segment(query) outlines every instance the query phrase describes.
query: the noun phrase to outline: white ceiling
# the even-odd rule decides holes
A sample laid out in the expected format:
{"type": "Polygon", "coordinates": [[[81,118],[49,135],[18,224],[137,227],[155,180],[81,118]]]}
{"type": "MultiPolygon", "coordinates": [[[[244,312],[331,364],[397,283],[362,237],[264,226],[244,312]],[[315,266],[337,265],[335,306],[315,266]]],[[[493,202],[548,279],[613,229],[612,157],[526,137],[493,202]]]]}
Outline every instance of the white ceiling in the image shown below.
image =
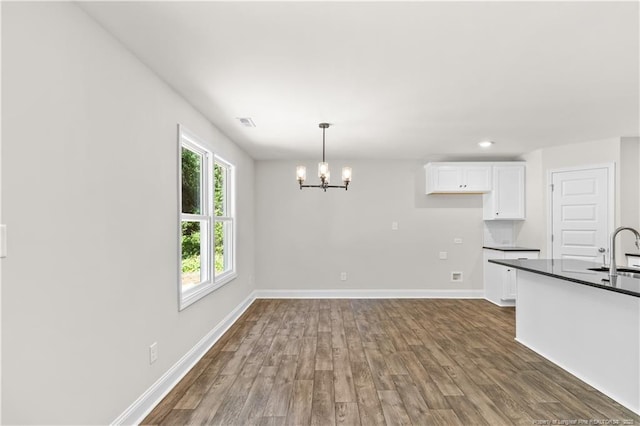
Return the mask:
{"type": "Polygon", "coordinates": [[[418,159],[450,155],[454,157],[513,156],[546,146],[621,136],[634,136],[639,134],[639,2],[174,2],[87,2],[79,5],[232,139],[257,159],[314,158],[321,154],[321,132],[317,123],[325,121],[333,124],[327,131],[327,153],[330,158],[359,159],[379,158],[418,159]],[[257,128],[243,128],[235,118],[249,116],[256,122],[257,128]],[[478,149],[477,141],[488,138],[497,142],[490,151],[478,149]]]}

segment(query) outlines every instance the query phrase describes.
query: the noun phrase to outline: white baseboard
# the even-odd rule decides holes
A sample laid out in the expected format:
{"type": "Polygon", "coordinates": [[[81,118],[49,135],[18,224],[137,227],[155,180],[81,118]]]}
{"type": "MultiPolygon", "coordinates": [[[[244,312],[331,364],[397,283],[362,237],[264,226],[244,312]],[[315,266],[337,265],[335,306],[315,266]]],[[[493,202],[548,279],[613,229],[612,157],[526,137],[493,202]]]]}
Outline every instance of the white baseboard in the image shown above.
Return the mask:
{"type": "Polygon", "coordinates": [[[499,303],[486,297],[482,297],[486,300],[497,306],[502,307],[515,307],[515,301],[513,302],[503,303],[499,303]]]}
{"type": "Polygon", "coordinates": [[[254,293],[256,298],[266,299],[283,298],[325,298],[329,299],[342,298],[358,298],[367,299],[386,298],[390,299],[411,298],[443,298],[462,299],[467,298],[480,299],[484,298],[484,290],[480,289],[476,290],[456,290],[404,289],[338,289],[316,290],[301,290],[289,289],[287,290],[256,290],[254,293]]]}
{"type": "Polygon", "coordinates": [[[484,290],[439,290],[417,289],[333,289],[329,290],[255,290],[206,335],[118,417],[110,424],[115,425],[138,425],[152,410],[178,383],[237,320],[251,304],[256,299],[295,298],[356,298],[369,299],[386,298],[390,299],[409,298],[423,298],[480,299],[484,298],[484,290]]]}
{"type": "Polygon", "coordinates": [[[139,425],[152,410],[177,384],[235,322],[251,304],[256,299],[255,292],[254,291],[208,333],[146,391],[119,416],[110,424],[114,425],[139,425]]]}

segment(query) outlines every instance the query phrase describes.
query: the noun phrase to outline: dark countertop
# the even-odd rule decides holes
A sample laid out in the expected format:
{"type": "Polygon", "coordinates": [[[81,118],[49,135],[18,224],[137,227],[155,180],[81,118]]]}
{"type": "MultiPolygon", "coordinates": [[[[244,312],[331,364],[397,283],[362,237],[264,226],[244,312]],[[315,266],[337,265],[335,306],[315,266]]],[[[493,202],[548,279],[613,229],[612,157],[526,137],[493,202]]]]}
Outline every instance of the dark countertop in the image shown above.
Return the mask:
{"type": "Polygon", "coordinates": [[[483,246],[483,249],[488,249],[502,251],[535,251],[539,253],[540,249],[535,249],[517,246],[483,246]]]}
{"type": "Polygon", "coordinates": [[[489,262],[509,267],[573,282],[633,296],[640,297],[640,278],[635,278],[622,276],[618,276],[615,283],[611,285],[607,272],[590,271],[589,268],[596,268],[603,265],[597,263],[567,259],[563,260],[557,259],[506,260],[498,259],[490,259],[489,262]]]}
{"type": "Polygon", "coordinates": [[[640,253],[626,253],[626,256],[639,257],[640,257],[640,253]]]}

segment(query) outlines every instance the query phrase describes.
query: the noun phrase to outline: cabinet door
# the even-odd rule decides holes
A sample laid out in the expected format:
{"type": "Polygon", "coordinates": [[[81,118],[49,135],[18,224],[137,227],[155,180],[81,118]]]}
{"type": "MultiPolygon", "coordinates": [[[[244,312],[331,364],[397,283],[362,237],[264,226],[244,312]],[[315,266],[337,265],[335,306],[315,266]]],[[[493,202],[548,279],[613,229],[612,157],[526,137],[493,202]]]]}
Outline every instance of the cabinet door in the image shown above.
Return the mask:
{"type": "Polygon", "coordinates": [[[492,171],[490,166],[473,166],[464,168],[463,185],[463,190],[471,192],[486,192],[492,190],[492,178],[491,180],[492,171]]]}
{"type": "Polygon", "coordinates": [[[439,193],[485,193],[490,191],[492,186],[492,167],[481,163],[429,163],[425,166],[427,179],[426,186],[426,194],[439,193]]]}
{"type": "MultiPolygon", "coordinates": [[[[517,269],[507,267],[504,272],[502,300],[515,300],[517,297],[517,269]]],[[[505,259],[539,259],[539,252],[535,251],[511,251],[505,253],[505,259]]]]}
{"type": "Polygon", "coordinates": [[[433,168],[432,173],[433,184],[432,190],[442,192],[459,192],[462,188],[462,168],[450,166],[437,166],[433,168]]]}
{"type": "Polygon", "coordinates": [[[512,268],[506,267],[505,271],[503,283],[503,289],[502,300],[515,300],[517,293],[517,270],[512,268]]]}
{"type": "Polygon", "coordinates": [[[509,220],[525,218],[525,181],[525,170],[524,166],[495,166],[493,171],[494,175],[493,201],[494,219],[505,219],[509,220]]]}
{"type": "Polygon", "coordinates": [[[640,257],[636,256],[627,256],[627,262],[629,267],[631,267],[640,268],[640,257]]]}
{"type": "Polygon", "coordinates": [[[507,268],[504,266],[488,262],[489,259],[504,259],[504,252],[496,250],[487,249],[483,249],[483,255],[484,269],[483,273],[484,277],[485,297],[488,300],[499,306],[512,306],[513,304],[509,302],[505,303],[504,298],[504,292],[505,272],[507,268]]]}

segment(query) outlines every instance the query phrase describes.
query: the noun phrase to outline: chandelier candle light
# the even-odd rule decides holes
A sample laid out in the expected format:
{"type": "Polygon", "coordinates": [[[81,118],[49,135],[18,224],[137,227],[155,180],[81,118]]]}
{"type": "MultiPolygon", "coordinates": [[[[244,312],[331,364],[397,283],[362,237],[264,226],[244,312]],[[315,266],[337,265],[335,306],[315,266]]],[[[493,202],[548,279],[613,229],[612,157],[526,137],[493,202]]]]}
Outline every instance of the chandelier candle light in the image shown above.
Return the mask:
{"type": "Polygon", "coordinates": [[[306,166],[297,166],[296,171],[296,177],[301,189],[304,188],[321,188],[326,192],[326,188],[343,188],[347,190],[352,178],[352,171],[351,167],[342,167],[342,177],[343,185],[330,185],[330,175],[329,166],[325,159],[325,130],[331,125],[328,123],[320,123],[319,126],[323,132],[323,143],[322,162],[318,163],[318,176],[320,179],[321,183],[317,185],[304,185],[304,181],[306,180],[306,166]]]}

